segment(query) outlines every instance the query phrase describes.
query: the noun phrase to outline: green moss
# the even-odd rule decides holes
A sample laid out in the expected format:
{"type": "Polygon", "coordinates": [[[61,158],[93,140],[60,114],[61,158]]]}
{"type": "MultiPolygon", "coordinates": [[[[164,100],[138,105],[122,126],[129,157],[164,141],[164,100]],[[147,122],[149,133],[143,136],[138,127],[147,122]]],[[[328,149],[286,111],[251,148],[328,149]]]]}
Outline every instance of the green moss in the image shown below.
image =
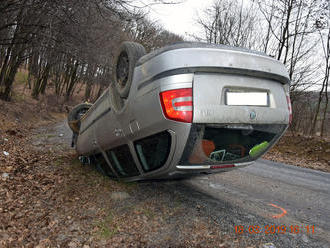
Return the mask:
{"type": "Polygon", "coordinates": [[[44,134],[39,133],[39,134],[34,135],[33,138],[38,139],[39,139],[45,136],[44,135],[44,134]]]}
{"type": "Polygon", "coordinates": [[[82,166],[81,165],[81,163],[79,159],[77,158],[75,158],[70,161],[70,162],[73,166],[78,167],[82,166]]]}
{"type": "Polygon", "coordinates": [[[28,77],[28,73],[25,71],[18,71],[15,76],[15,83],[18,84],[23,84],[27,83],[28,77]]]}
{"type": "Polygon", "coordinates": [[[25,99],[25,95],[23,94],[13,94],[12,98],[13,98],[15,102],[23,102],[25,99]]]}
{"type": "Polygon", "coordinates": [[[61,159],[57,159],[59,160],[54,161],[54,165],[57,166],[61,165],[63,162],[63,160],[61,159]]]}
{"type": "Polygon", "coordinates": [[[155,214],[153,210],[146,208],[142,210],[142,213],[147,217],[150,219],[153,219],[155,216],[155,214]]]}
{"type": "Polygon", "coordinates": [[[56,135],[54,134],[47,134],[46,137],[47,139],[56,137],[56,135]]]}
{"type": "Polygon", "coordinates": [[[97,223],[96,225],[98,228],[98,230],[96,234],[99,238],[105,239],[109,239],[115,235],[118,231],[118,227],[117,226],[113,224],[113,214],[111,213],[109,213],[104,220],[97,223]]]}

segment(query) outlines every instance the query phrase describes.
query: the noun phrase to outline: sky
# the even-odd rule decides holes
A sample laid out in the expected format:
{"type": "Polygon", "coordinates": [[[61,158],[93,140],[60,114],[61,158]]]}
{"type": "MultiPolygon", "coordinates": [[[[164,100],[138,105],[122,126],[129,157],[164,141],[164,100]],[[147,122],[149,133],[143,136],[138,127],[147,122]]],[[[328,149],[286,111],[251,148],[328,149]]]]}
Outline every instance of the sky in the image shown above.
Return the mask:
{"type": "Polygon", "coordinates": [[[198,15],[202,13],[203,9],[204,9],[212,4],[214,0],[185,0],[183,3],[171,5],[154,5],[150,8],[150,12],[149,16],[151,20],[157,21],[166,29],[176,34],[184,36],[188,38],[189,34],[197,34],[201,32],[201,29],[197,26],[195,21],[198,15]]]}
{"type": "MultiPolygon", "coordinates": [[[[149,12],[148,16],[151,21],[154,21],[160,24],[169,31],[182,36],[187,40],[193,40],[193,37],[189,35],[194,35],[203,38],[204,34],[202,30],[196,22],[199,16],[203,16],[203,10],[212,5],[215,0],[171,0],[174,1],[183,1],[179,4],[167,5],[160,4],[149,7],[149,12]]],[[[145,3],[154,0],[139,0],[145,3]]],[[[248,1],[244,1],[244,4],[248,4],[248,1]]]]}

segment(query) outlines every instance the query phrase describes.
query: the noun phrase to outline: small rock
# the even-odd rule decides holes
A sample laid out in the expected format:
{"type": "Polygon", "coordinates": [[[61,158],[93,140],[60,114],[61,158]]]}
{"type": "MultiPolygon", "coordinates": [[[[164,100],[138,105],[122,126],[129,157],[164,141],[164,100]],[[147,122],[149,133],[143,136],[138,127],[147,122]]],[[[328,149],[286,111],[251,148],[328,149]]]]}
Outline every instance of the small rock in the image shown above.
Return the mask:
{"type": "Polygon", "coordinates": [[[63,137],[65,135],[61,133],[60,135],[59,133],[59,137],[63,137]]]}
{"type": "Polygon", "coordinates": [[[78,246],[78,245],[75,241],[71,241],[70,243],[69,241],[68,247],[73,248],[79,247],[78,246]]]}
{"type": "Polygon", "coordinates": [[[302,238],[303,242],[308,243],[309,241],[308,237],[304,234],[303,233],[302,238]]]}
{"type": "Polygon", "coordinates": [[[111,199],[116,200],[123,200],[129,198],[130,196],[128,193],[124,192],[113,192],[112,194],[111,192],[111,196],[110,194],[111,199]]]}
{"type": "Polygon", "coordinates": [[[6,156],[10,155],[9,154],[8,152],[4,151],[3,150],[3,154],[6,156]]]}
{"type": "Polygon", "coordinates": [[[48,239],[44,239],[40,241],[39,244],[35,247],[38,248],[42,248],[49,247],[50,243],[50,240],[48,239]]]}
{"type": "Polygon", "coordinates": [[[7,142],[9,140],[7,138],[3,138],[5,139],[3,140],[7,142]]]}
{"type": "Polygon", "coordinates": [[[61,243],[66,240],[67,236],[63,234],[59,234],[57,237],[56,241],[60,243],[61,243]]]}
{"type": "Polygon", "coordinates": [[[3,173],[2,176],[3,179],[7,179],[9,176],[9,174],[7,173],[3,173]]]}
{"type": "Polygon", "coordinates": [[[272,243],[266,243],[264,244],[263,244],[259,247],[262,248],[276,248],[276,246],[272,243]]]}
{"type": "Polygon", "coordinates": [[[73,232],[80,231],[80,229],[79,225],[78,225],[74,223],[72,225],[71,224],[69,228],[70,232],[73,232]]]}

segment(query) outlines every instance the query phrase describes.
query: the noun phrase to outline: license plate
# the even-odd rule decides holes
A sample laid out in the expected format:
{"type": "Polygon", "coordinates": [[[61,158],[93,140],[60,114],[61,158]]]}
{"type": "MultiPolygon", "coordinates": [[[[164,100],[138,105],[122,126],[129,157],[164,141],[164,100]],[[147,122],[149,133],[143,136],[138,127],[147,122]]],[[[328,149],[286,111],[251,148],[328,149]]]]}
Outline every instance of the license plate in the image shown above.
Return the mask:
{"type": "Polygon", "coordinates": [[[268,93],[266,92],[231,92],[227,91],[226,94],[226,105],[246,106],[268,106],[268,93]]]}

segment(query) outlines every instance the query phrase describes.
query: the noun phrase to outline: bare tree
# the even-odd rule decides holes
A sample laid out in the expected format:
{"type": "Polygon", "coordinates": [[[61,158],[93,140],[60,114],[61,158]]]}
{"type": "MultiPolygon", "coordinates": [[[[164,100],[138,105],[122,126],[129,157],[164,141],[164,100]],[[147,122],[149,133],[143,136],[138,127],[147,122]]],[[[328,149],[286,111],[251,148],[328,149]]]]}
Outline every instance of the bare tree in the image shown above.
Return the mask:
{"type": "Polygon", "coordinates": [[[325,101],[321,123],[321,131],[320,133],[322,137],[324,135],[324,131],[326,119],[328,111],[329,96],[328,93],[329,78],[330,70],[330,27],[328,27],[327,45],[325,46],[323,42],[325,61],[325,66],[324,79],[322,83],[322,88],[320,92],[320,95],[323,90],[325,94],[325,101]]]}
{"type": "MultiPolygon", "coordinates": [[[[136,6],[136,1],[130,0],[96,0],[92,1],[76,0],[71,1],[61,0],[1,0],[0,5],[0,99],[10,100],[12,87],[18,68],[23,64],[27,65],[28,71],[28,85],[32,90],[31,95],[37,99],[40,94],[44,94],[50,81],[54,86],[56,94],[65,95],[67,99],[72,95],[78,82],[86,85],[85,90],[85,98],[90,99],[94,88],[98,88],[98,94],[110,84],[114,54],[120,42],[124,40],[135,40],[143,43],[150,50],[161,44],[158,37],[165,32],[160,26],[147,20],[141,10],[134,11],[142,6],[136,6]]],[[[176,3],[180,1],[170,1],[152,0],[146,4],[165,4],[176,3]]]]}
{"type": "Polygon", "coordinates": [[[325,2],[320,4],[324,7],[325,11],[316,19],[315,24],[318,29],[319,33],[321,39],[324,62],[324,77],[322,81],[322,86],[320,90],[316,109],[311,127],[310,134],[314,134],[316,127],[317,121],[319,116],[321,105],[324,98],[325,100],[321,120],[320,135],[323,136],[325,127],[326,117],[327,119],[329,97],[328,92],[329,75],[330,71],[330,25],[329,21],[330,15],[330,6],[329,2],[325,2]],[[325,31],[327,32],[322,32],[325,31]]]}
{"type": "Polygon", "coordinates": [[[319,39],[316,34],[317,30],[313,24],[315,22],[314,18],[319,10],[314,1],[306,0],[280,0],[276,1],[258,1],[259,9],[264,19],[264,25],[267,31],[264,35],[261,50],[284,63],[288,69],[291,82],[290,90],[292,97],[292,101],[294,102],[296,94],[303,91],[316,84],[319,79],[315,74],[320,65],[315,58],[316,49],[319,39]]]}
{"type": "Polygon", "coordinates": [[[210,7],[204,10],[203,15],[198,18],[197,22],[202,28],[205,34],[205,41],[209,43],[230,45],[250,48],[254,46],[255,38],[256,11],[254,3],[248,6],[243,6],[243,1],[239,2],[236,0],[232,1],[228,0],[216,0],[210,7]]]}
{"type": "Polygon", "coordinates": [[[140,19],[131,20],[125,25],[125,30],[128,35],[129,39],[143,44],[147,51],[150,51],[154,49],[178,42],[182,42],[184,40],[182,37],[165,30],[157,23],[153,22],[146,18],[138,18],[140,19]]]}

